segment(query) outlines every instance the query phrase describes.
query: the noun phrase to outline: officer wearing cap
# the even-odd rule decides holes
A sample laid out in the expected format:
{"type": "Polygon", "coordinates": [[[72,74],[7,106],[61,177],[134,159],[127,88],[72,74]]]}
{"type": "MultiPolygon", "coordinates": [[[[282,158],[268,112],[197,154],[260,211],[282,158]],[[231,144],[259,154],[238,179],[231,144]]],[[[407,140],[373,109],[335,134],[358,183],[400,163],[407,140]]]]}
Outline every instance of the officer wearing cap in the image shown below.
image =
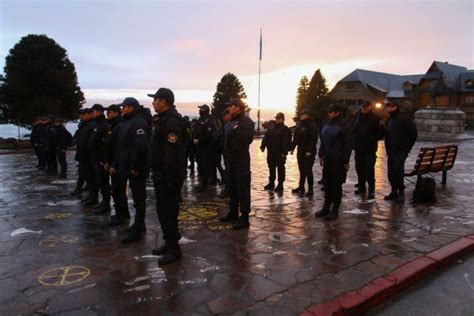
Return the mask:
{"type": "MultiPolygon", "coordinates": [[[[90,147],[90,139],[92,135],[96,123],[93,119],[92,112],[92,108],[80,109],[80,118],[83,124],[81,128],[75,136],[77,155],[77,159],[79,163],[79,172],[83,172],[82,173],[89,189],[95,190],[97,185],[94,170],[94,166],[91,158],[90,147]]],[[[85,206],[97,204],[97,200],[93,196],[89,195],[81,201],[85,206]]]]}
{"type": "Polygon", "coordinates": [[[33,120],[32,125],[32,130],[30,136],[30,140],[31,144],[34,148],[38,163],[35,168],[39,168],[41,164],[41,157],[39,147],[39,130],[41,123],[41,117],[37,117],[33,120]]]}
{"type": "Polygon", "coordinates": [[[126,97],[122,103],[122,108],[123,124],[118,130],[115,145],[115,151],[114,162],[109,171],[111,175],[117,174],[125,183],[128,179],[136,212],[134,222],[126,231],[121,239],[124,244],[142,239],[142,233],[146,232],[145,218],[146,206],[146,180],[148,173],[148,156],[150,136],[151,133],[149,125],[138,113],[140,106],[139,101],[132,97],[126,97]]]}
{"type": "Polygon", "coordinates": [[[291,133],[288,127],[284,123],[285,118],[283,113],[279,112],[275,117],[275,122],[273,126],[268,129],[261,143],[260,148],[263,153],[266,147],[267,151],[267,163],[269,170],[269,183],[263,188],[266,190],[276,189],[275,192],[283,192],[283,184],[285,180],[285,167],[286,159],[291,143],[291,133]],[[276,169],[278,172],[278,184],[275,189],[276,169]]]}
{"type": "Polygon", "coordinates": [[[385,138],[385,147],[387,155],[388,178],[391,186],[391,192],[383,198],[386,200],[393,200],[399,203],[404,203],[405,200],[404,195],[404,167],[406,159],[408,155],[415,143],[418,135],[416,125],[410,117],[400,112],[400,108],[396,103],[386,100],[385,102],[386,108],[390,116],[386,125],[385,138]]]}
{"type": "Polygon", "coordinates": [[[100,104],[94,104],[92,107],[92,117],[95,122],[95,125],[89,142],[90,154],[93,167],[93,172],[95,180],[95,185],[91,187],[89,192],[90,200],[89,204],[98,203],[98,195],[99,189],[102,196],[102,200],[94,214],[100,215],[109,214],[110,212],[110,189],[109,176],[104,167],[106,161],[105,152],[105,144],[107,133],[107,121],[104,114],[105,108],[100,104]]]}
{"type": "Polygon", "coordinates": [[[196,132],[193,136],[197,151],[198,165],[198,169],[201,182],[201,185],[198,190],[203,192],[207,186],[211,181],[212,176],[216,174],[213,153],[213,152],[217,139],[214,139],[215,131],[215,121],[214,117],[210,115],[210,107],[206,104],[199,106],[199,117],[196,128],[196,132]]]}
{"type": "Polygon", "coordinates": [[[332,104],[328,109],[328,119],[321,130],[321,143],[318,154],[320,160],[320,164],[323,168],[323,177],[325,192],[324,205],[322,209],[315,213],[315,217],[323,217],[326,221],[338,218],[338,212],[342,197],[342,185],[345,181],[347,172],[349,169],[349,162],[352,148],[350,140],[350,127],[344,121],[342,116],[343,108],[338,104],[332,104]]]}
{"type": "MultiPolygon", "coordinates": [[[[114,204],[115,215],[112,216],[108,224],[111,227],[126,223],[130,217],[128,206],[128,200],[126,192],[127,190],[127,177],[123,177],[116,172],[110,176],[111,182],[111,193],[114,204]]],[[[104,170],[110,174],[110,170],[114,164],[117,146],[116,144],[118,132],[124,121],[121,115],[121,107],[117,104],[112,104],[107,109],[107,134],[105,142],[105,161],[104,170]]]]}
{"type": "Polygon", "coordinates": [[[375,198],[375,174],[374,169],[376,160],[377,142],[384,137],[384,127],[383,122],[379,116],[372,111],[372,104],[367,101],[362,104],[352,123],[351,130],[353,147],[355,154],[355,167],[358,178],[358,189],[353,193],[358,194],[365,194],[366,190],[366,182],[368,185],[368,191],[367,198],[371,199],[375,198]]]}
{"type": "Polygon", "coordinates": [[[179,243],[181,236],[178,227],[178,220],[180,193],[186,174],[186,156],[187,130],[185,122],[177,111],[174,105],[174,94],[169,88],[160,88],[153,94],[148,94],[153,100],[153,106],[159,117],[158,121],[153,133],[151,148],[151,169],[156,198],[156,206],[158,218],[163,232],[164,245],[152,251],[154,255],[160,256],[158,260],[159,264],[167,264],[181,259],[182,255],[179,243]]]}
{"type": "Polygon", "coordinates": [[[308,181],[308,190],[305,196],[309,197],[314,194],[313,187],[314,181],[312,168],[313,168],[316,152],[316,148],[318,140],[318,130],[314,121],[312,120],[310,111],[307,109],[302,109],[300,116],[300,124],[297,126],[291,146],[291,154],[293,154],[295,148],[298,147],[297,155],[297,159],[300,176],[299,181],[299,186],[291,191],[294,193],[305,193],[305,182],[308,181]]]}
{"type": "Polygon", "coordinates": [[[250,189],[251,179],[249,147],[253,140],[255,123],[245,114],[245,104],[240,98],[235,98],[226,103],[231,118],[231,123],[226,124],[225,146],[224,150],[228,165],[228,179],[230,194],[229,211],[225,216],[221,218],[221,222],[233,222],[233,229],[244,229],[249,227],[250,199],[250,189]],[[240,209],[240,218],[239,215],[239,207],[240,209]]]}
{"type": "Polygon", "coordinates": [[[60,175],[59,173],[59,178],[67,178],[67,167],[66,152],[68,147],[72,145],[72,136],[69,131],[66,130],[63,123],[63,119],[57,117],[54,122],[55,130],[55,135],[56,139],[55,144],[55,151],[58,162],[61,168],[60,175]]]}

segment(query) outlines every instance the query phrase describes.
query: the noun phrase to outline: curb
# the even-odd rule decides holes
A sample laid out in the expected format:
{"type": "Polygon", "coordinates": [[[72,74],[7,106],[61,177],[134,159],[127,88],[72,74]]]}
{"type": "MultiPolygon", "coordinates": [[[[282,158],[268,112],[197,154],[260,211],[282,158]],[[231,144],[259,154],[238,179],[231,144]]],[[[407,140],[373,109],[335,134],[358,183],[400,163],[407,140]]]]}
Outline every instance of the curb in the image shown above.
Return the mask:
{"type": "Polygon", "coordinates": [[[474,235],[468,235],[437,250],[419,257],[399,267],[393,271],[382,277],[375,279],[360,289],[343,294],[330,301],[312,306],[305,310],[300,316],[322,316],[331,315],[336,316],[361,315],[399,293],[413,285],[437,270],[442,269],[452,262],[474,250],[474,235]]]}

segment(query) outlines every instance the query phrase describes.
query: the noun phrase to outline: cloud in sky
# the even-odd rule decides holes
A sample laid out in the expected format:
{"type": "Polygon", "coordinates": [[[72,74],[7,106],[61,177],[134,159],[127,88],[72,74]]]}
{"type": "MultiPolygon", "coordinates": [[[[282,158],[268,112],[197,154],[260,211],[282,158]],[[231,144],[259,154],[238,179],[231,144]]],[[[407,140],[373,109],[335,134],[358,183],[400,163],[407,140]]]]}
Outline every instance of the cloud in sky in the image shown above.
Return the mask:
{"type": "Polygon", "coordinates": [[[310,2],[206,1],[163,2],[157,1],[40,1],[2,0],[0,4],[0,65],[2,69],[7,52],[25,34],[46,34],[68,50],[70,58],[75,64],[81,86],[90,100],[105,96],[112,101],[127,92],[153,91],[162,85],[174,89],[183,102],[211,102],[218,81],[226,72],[232,72],[240,78],[247,92],[251,104],[255,109],[257,97],[259,28],[263,26],[262,107],[292,111],[298,82],[302,75],[310,76],[320,67],[331,87],[339,79],[357,67],[400,74],[424,73],[434,59],[474,68],[473,18],[473,1],[314,1],[310,2]]]}

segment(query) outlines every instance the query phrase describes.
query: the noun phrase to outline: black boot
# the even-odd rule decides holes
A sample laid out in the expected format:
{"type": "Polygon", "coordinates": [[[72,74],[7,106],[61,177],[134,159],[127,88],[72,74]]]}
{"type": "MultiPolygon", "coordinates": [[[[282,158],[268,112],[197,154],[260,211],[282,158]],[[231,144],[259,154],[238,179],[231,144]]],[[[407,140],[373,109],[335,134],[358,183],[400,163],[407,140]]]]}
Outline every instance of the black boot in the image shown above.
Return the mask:
{"type": "Polygon", "coordinates": [[[264,186],[264,190],[273,190],[275,187],[274,182],[269,182],[268,184],[264,186]]]}
{"type": "Polygon", "coordinates": [[[163,254],[158,260],[158,264],[163,265],[172,263],[181,259],[182,258],[182,254],[181,249],[178,242],[174,243],[170,243],[169,246],[168,251],[163,254]]]}
{"type": "Polygon", "coordinates": [[[404,191],[405,190],[401,189],[398,194],[396,198],[395,197],[395,202],[401,204],[405,202],[405,198],[404,191]]]}
{"type": "Polygon", "coordinates": [[[62,179],[66,179],[67,177],[66,172],[62,171],[58,176],[58,178],[62,179]]]}
{"type": "Polygon", "coordinates": [[[156,256],[161,256],[166,254],[170,249],[170,244],[166,242],[160,247],[156,248],[152,250],[152,254],[156,256]]]}
{"type": "Polygon", "coordinates": [[[320,217],[324,217],[325,216],[329,213],[331,204],[331,202],[330,200],[325,198],[323,208],[319,211],[314,214],[316,218],[320,217]]]}
{"type": "Polygon", "coordinates": [[[92,195],[88,197],[86,201],[84,201],[83,206],[93,206],[98,204],[99,203],[98,200],[97,196],[93,195],[92,195]]]}
{"type": "Polygon", "coordinates": [[[76,185],[75,189],[70,193],[73,197],[74,196],[82,194],[82,185],[78,185],[80,184],[76,185]]]}
{"type": "Polygon", "coordinates": [[[237,230],[249,228],[250,224],[249,225],[249,220],[248,215],[242,215],[237,221],[233,223],[232,228],[235,230],[237,230]]]}
{"type": "Polygon", "coordinates": [[[334,203],[332,208],[329,213],[325,216],[322,218],[325,220],[334,220],[338,218],[338,212],[340,203],[334,203]]]}
{"type": "Polygon", "coordinates": [[[102,206],[98,208],[97,209],[94,213],[96,215],[107,215],[111,213],[111,208],[109,202],[107,203],[102,203],[101,202],[102,206]]]}
{"type": "Polygon", "coordinates": [[[225,215],[225,216],[220,218],[219,220],[224,223],[233,222],[239,219],[238,214],[236,213],[232,213],[230,212],[225,215]]]}
{"type": "Polygon", "coordinates": [[[311,197],[315,194],[314,193],[312,189],[308,191],[305,195],[307,197],[311,197]]]}
{"type": "Polygon", "coordinates": [[[369,184],[368,191],[367,199],[374,199],[375,197],[375,185],[373,184],[369,184]]]}
{"type": "Polygon", "coordinates": [[[127,219],[120,217],[116,215],[113,215],[108,223],[108,226],[111,227],[112,227],[116,226],[121,225],[127,222],[127,219]]]}
{"type": "Polygon", "coordinates": [[[129,227],[126,231],[125,235],[121,238],[122,243],[128,243],[140,240],[143,238],[142,233],[138,225],[133,224],[133,225],[129,227]]]}
{"type": "Polygon", "coordinates": [[[366,192],[366,186],[364,185],[359,185],[357,190],[354,191],[354,194],[359,195],[361,194],[365,194],[366,192]]]}
{"type": "Polygon", "coordinates": [[[280,193],[284,191],[283,184],[283,182],[279,182],[277,186],[274,191],[280,193]]]}
{"type": "Polygon", "coordinates": [[[305,190],[305,189],[301,187],[298,187],[294,189],[293,188],[292,193],[300,193],[304,194],[305,190]]]}
{"type": "Polygon", "coordinates": [[[385,199],[383,200],[395,200],[397,198],[398,194],[397,195],[396,191],[393,191],[391,192],[383,198],[385,199]]]}

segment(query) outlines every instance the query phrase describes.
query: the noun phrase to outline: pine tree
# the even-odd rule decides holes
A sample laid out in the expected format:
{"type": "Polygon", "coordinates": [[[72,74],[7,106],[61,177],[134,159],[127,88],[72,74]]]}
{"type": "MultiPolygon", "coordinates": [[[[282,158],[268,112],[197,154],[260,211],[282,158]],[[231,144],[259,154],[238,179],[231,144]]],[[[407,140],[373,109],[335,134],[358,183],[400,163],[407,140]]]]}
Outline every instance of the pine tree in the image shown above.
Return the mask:
{"type": "Polygon", "coordinates": [[[4,98],[8,111],[9,119],[24,126],[31,124],[34,117],[44,114],[54,114],[67,120],[76,118],[79,109],[84,101],[83,93],[78,85],[77,76],[74,65],[68,58],[67,51],[53,40],[44,35],[29,35],[22,38],[10,51],[6,59],[4,71],[5,75],[4,98]]]}
{"type": "MultiPolygon", "coordinates": [[[[246,99],[247,96],[241,83],[239,79],[235,75],[231,73],[225,74],[217,85],[216,91],[213,97],[212,114],[219,116],[226,108],[225,103],[233,98],[237,98],[246,99]]],[[[246,112],[250,110],[247,105],[246,112]]]]}
{"type": "Polygon", "coordinates": [[[305,108],[305,98],[309,85],[309,79],[305,76],[303,76],[300,81],[297,91],[296,99],[295,116],[295,120],[297,121],[299,117],[301,110],[305,108]]]}
{"type": "Polygon", "coordinates": [[[325,107],[327,102],[326,97],[328,94],[329,90],[326,84],[326,80],[319,69],[317,69],[310,81],[309,86],[307,90],[305,95],[304,108],[308,108],[312,112],[313,118],[317,121],[323,121],[326,117],[326,111],[325,107]]]}

